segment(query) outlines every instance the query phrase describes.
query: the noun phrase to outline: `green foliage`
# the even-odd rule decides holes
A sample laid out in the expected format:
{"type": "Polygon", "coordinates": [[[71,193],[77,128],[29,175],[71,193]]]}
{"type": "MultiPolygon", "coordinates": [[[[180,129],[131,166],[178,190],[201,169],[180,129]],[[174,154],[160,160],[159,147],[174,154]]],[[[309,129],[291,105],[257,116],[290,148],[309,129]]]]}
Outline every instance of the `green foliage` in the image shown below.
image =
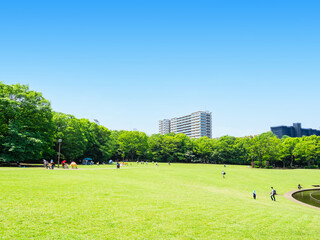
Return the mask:
{"type": "Polygon", "coordinates": [[[52,112],[49,101],[43,98],[42,94],[34,91],[29,90],[28,86],[16,84],[17,85],[6,85],[0,82],[0,106],[1,110],[0,115],[0,145],[1,161],[21,161],[40,158],[52,149],[54,134],[54,125],[52,119],[52,112]]]}
{"type": "Polygon", "coordinates": [[[211,162],[209,161],[212,160],[213,156],[213,152],[214,146],[212,139],[210,139],[206,137],[202,137],[202,138],[197,139],[194,141],[193,148],[194,152],[199,159],[205,163],[211,162]]]}
{"type": "Polygon", "coordinates": [[[79,160],[87,156],[98,162],[107,161],[111,158],[117,160],[171,162],[237,164],[251,164],[255,167],[263,167],[270,168],[276,166],[288,167],[292,168],[298,166],[311,168],[320,166],[320,137],[316,136],[297,138],[292,138],[285,136],[280,140],[273,133],[268,132],[258,135],[239,138],[231,136],[224,136],[218,139],[211,139],[204,137],[197,139],[191,139],[183,134],[170,133],[165,135],[155,134],[148,136],[144,132],[134,131],[111,131],[104,127],[85,119],[78,119],[71,115],[53,112],[49,101],[44,98],[41,93],[29,90],[28,86],[22,85],[6,85],[0,82],[0,161],[38,161],[42,158],[57,158],[59,147],[58,140],[62,138],[61,149],[61,157],[67,160],[79,160]]]}
{"type": "Polygon", "coordinates": [[[43,142],[41,141],[41,137],[39,133],[30,132],[24,131],[22,126],[20,126],[16,123],[9,123],[7,135],[3,138],[3,153],[0,158],[1,161],[8,162],[19,161],[30,160],[34,158],[38,158],[41,157],[41,153],[43,142]]]}
{"type": "Polygon", "coordinates": [[[251,153],[251,158],[259,161],[258,165],[260,166],[258,167],[265,167],[267,162],[269,162],[269,164],[273,164],[277,161],[279,161],[279,147],[280,139],[279,139],[271,132],[267,132],[256,136],[252,138],[248,145],[248,151],[250,155],[251,153]]]}
{"type": "Polygon", "coordinates": [[[156,134],[152,134],[148,139],[149,152],[151,153],[152,159],[152,160],[162,162],[166,161],[165,160],[163,154],[163,140],[166,136],[167,135],[156,134]]]}
{"type": "Polygon", "coordinates": [[[123,159],[130,159],[131,161],[136,160],[134,159],[141,160],[146,159],[148,148],[148,138],[146,134],[142,132],[136,131],[122,131],[118,136],[117,138],[119,149],[120,154],[123,159]]]}
{"type": "Polygon", "coordinates": [[[231,136],[225,136],[223,137],[222,137],[217,141],[215,146],[217,150],[217,153],[218,163],[228,163],[235,164],[239,162],[241,152],[238,144],[237,143],[236,138],[231,136]]]}
{"type": "Polygon", "coordinates": [[[60,113],[54,113],[54,121],[57,127],[56,140],[55,145],[58,146],[58,139],[62,139],[61,148],[61,153],[65,156],[67,160],[76,160],[83,156],[86,149],[87,143],[88,141],[84,132],[84,128],[82,120],[77,119],[73,116],[60,113]]]}
{"type": "Polygon", "coordinates": [[[311,136],[307,137],[302,137],[301,141],[298,142],[295,147],[293,151],[293,153],[295,156],[297,162],[301,165],[308,165],[309,168],[311,164],[312,165],[316,165],[315,164],[319,165],[320,161],[320,137],[316,136],[311,136]]]}
{"type": "Polygon", "coordinates": [[[104,127],[91,122],[86,119],[78,119],[71,115],[67,115],[62,113],[54,113],[53,119],[56,126],[56,134],[55,141],[56,147],[58,144],[58,139],[62,139],[61,148],[61,152],[67,160],[77,160],[85,157],[89,157],[96,161],[107,161],[111,156],[113,152],[113,147],[111,137],[111,131],[104,127]]]}
{"type": "Polygon", "coordinates": [[[192,162],[195,156],[193,150],[193,143],[190,138],[183,134],[175,134],[171,133],[165,135],[155,134],[150,137],[148,141],[149,145],[149,150],[152,155],[152,160],[160,162],[192,162]]]}
{"type": "Polygon", "coordinates": [[[87,123],[86,124],[87,128],[85,132],[88,141],[86,149],[84,155],[91,158],[101,162],[103,161],[107,161],[112,156],[114,149],[114,147],[112,143],[111,132],[111,131],[106,128],[106,127],[98,125],[95,123],[90,122],[87,120],[82,120],[87,123]]]}
{"type": "Polygon", "coordinates": [[[286,137],[281,139],[281,143],[279,147],[280,155],[283,165],[283,167],[286,167],[286,165],[289,165],[291,169],[292,167],[293,169],[294,154],[293,152],[297,143],[300,141],[299,138],[296,138],[286,137]]]}

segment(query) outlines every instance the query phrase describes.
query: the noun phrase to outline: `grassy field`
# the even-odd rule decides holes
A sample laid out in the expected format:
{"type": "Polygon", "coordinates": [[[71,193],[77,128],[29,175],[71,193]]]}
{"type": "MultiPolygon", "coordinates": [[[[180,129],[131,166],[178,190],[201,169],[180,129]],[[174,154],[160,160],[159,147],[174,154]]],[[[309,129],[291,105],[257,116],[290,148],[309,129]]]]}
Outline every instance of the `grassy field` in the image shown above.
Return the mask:
{"type": "Polygon", "coordinates": [[[245,166],[229,166],[225,168],[220,165],[162,164],[158,167],[149,163],[147,166],[134,164],[116,170],[114,166],[86,166],[76,170],[50,170],[31,168],[0,168],[0,239],[7,239],[320,239],[320,210],[312,209],[290,201],[280,195],[296,188],[299,182],[305,189],[314,184],[320,184],[320,170],[282,170],[252,169],[245,166]],[[278,194],[276,202],[272,202],[269,197],[270,185],[274,187],[278,194]],[[252,190],[257,191],[257,200],[252,199],[252,190]],[[226,179],[222,178],[221,171],[226,170],[226,179]]]}

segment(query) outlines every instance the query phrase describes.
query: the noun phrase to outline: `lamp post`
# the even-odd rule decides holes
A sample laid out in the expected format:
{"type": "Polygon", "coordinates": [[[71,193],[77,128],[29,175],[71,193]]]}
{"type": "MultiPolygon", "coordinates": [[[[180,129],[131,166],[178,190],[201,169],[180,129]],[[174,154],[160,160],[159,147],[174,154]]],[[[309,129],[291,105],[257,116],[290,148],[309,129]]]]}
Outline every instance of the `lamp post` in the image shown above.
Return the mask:
{"type": "Polygon", "coordinates": [[[59,146],[58,159],[58,167],[59,169],[60,157],[61,145],[62,139],[60,139],[58,140],[59,146]]]}

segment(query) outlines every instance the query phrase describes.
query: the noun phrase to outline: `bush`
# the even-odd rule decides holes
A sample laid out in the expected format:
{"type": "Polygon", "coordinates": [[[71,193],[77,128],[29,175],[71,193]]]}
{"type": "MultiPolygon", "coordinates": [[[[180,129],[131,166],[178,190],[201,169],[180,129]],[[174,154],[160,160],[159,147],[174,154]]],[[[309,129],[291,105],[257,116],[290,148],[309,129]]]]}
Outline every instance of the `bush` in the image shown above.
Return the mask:
{"type": "Polygon", "coordinates": [[[305,169],[318,169],[319,168],[318,165],[312,165],[308,166],[305,166],[305,169]]]}

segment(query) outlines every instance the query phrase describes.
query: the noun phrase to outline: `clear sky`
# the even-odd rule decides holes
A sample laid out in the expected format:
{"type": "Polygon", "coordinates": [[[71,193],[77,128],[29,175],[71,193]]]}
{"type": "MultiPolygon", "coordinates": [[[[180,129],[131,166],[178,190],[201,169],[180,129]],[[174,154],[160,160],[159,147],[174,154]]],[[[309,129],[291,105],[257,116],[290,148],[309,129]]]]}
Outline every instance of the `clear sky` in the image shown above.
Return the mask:
{"type": "Polygon", "coordinates": [[[200,110],[210,110],[213,116],[213,137],[225,135],[242,136],[270,131],[270,126],[290,125],[294,122],[301,122],[303,127],[320,129],[319,97],[320,81],[320,1],[283,0],[279,1],[272,0],[168,1],[59,1],[1,1],[0,8],[0,81],[9,84],[17,83],[28,84],[31,89],[41,92],[51,103],[54,110],[75,115],[79,118],[97,119],[105,126],[112,130],[121,129],[131,130],[135,128],[150,134],[158,132],[158,120],[185,115],[200,110]]]}

